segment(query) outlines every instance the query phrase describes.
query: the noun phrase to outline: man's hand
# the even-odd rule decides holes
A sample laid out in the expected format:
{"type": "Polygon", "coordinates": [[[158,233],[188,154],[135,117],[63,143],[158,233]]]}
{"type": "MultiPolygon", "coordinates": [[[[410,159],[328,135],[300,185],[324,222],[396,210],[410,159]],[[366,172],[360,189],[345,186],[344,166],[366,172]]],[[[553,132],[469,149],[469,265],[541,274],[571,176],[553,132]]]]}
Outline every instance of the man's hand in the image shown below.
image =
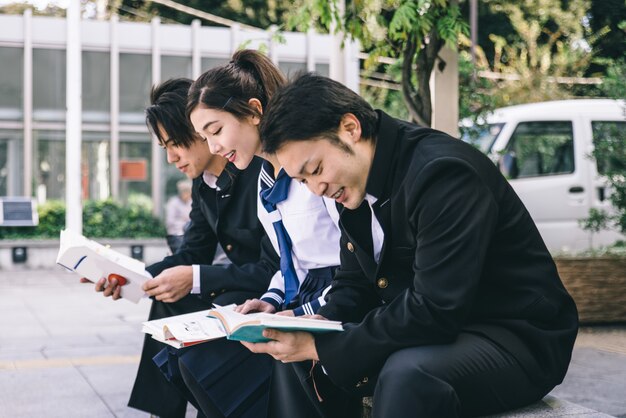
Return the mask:
{"type": "Polygon", "coordinates": [[[239,305],[235,308],[235,311],[244,314],[251,312],[258,312],[273,313],[276,311],[275,307],[271,304],[267,302],[257,299],[247,299],[243,304],[239,305]]]}
{"type": "Polygon", "coordinates": [[[274,340],[266,343],[254,343],[242,342],[242,344],[254,353],[266,353],[270,355],[274,358],[284,363],[308,360],[319,360],[314,341],[313,334],[306,332],[283,332],[272,329],[266,329],[263,332],[264,337],[274,340]]]}
{"type": "Polygon", "coordinates": [[[193,286],[193,271],[192,266],[177,266],[165,270],[154,278],[146,281],[143,285],[143,289],[149,296],[153,296],[157,300],[168,303],[174,303],[190,293],[193,286]]]}
{"type": "MultiPolygon", "coordinates": [[[[104,297],[112,297],[113,300],[117,300],[121,298],[121,284],[120,286],[117,278],[113,278],[107,282],[107,278],[102,278],[96,282],[94,287],[96,292],[102,292],[104,297]]],[[[85,278],[81,278],[80,281],[82,283],[94,283],[89,280],[85,278]]]]}

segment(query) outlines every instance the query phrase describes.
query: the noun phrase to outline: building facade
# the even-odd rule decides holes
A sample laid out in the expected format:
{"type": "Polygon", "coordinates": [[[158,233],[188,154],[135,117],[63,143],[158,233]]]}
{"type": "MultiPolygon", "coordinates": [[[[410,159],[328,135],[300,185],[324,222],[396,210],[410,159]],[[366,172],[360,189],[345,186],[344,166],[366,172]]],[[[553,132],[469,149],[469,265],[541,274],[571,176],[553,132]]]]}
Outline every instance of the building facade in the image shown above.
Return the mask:
{"type": "MultiPolygon", "coordinates": [[[[300,70],[312,70],[324,75],[335,74],[340,67],[344,82],[354,90],[358,89],[358,48],[348,43],[340,62],[332,56],[334,37],[311,33],[283,33],[284,42],[274,42],[271,32],[243,29],[235,25],[230,28],[204,27],[197,21],[190,25],[162,24],[157,18],[150,23],[123,22],[114,17],[109,21],[84,20],[80,22],[81,110],[81,155],[80,172],[81,198],[98,200],[111,197],[123,202],[139,198],[152,203],[156,214],[161,214],[164,200],[175,192],[175,183],[182,175],[166,163],[165,154],[151,137],[146,127],[143,112],[148,103],[150,86],[173,77],[196,77],[209,68],[228,62],[231,53],[241,46],[266,49],[270,57],[288,75],[300,70]]],[[[64,200],[66,195],[66,154],[67,84],[76,81],[67,79],[67,21],[61,18],[35,17],[28,11],[23,15],[0,15],[0,196],[32,196],[40,203],[50,199],[64,200]]]]}

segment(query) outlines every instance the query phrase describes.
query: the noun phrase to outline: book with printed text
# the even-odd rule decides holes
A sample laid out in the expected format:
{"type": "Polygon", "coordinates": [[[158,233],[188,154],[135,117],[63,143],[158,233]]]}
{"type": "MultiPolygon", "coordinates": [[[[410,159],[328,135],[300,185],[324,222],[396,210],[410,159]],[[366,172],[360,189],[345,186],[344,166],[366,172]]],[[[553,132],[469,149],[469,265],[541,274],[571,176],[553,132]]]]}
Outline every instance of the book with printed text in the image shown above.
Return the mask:
{"type": "Polygon", "coordinates": [[[94,283],[102,278],[112,279],[117,278],[119,283],[125,282],[121,288],[121,297],[137,304],[145,295],[142,286],[144,282],[153,277],[145,269],[144,263],[129,256],[124,255],[108,247],[98,243],[70,230],[61,230],[59,252],[55,263],[86,278],[94,283]]]}
{"type": "Polygon", "coordinates": [[[263,330],[269,328],[285,331],[305,331],[315,333],[344,331],[340,322],[307,318],[283,316],[265,313],[240,314],[234,310],[235,304],[192,313],[156,320],[144,322],[142,331],[149,334],[157,340],[177,348],[181,348],[224,337],[233,340],[252,342],[265,342],[270,340],[262,335],[263,330]]]}

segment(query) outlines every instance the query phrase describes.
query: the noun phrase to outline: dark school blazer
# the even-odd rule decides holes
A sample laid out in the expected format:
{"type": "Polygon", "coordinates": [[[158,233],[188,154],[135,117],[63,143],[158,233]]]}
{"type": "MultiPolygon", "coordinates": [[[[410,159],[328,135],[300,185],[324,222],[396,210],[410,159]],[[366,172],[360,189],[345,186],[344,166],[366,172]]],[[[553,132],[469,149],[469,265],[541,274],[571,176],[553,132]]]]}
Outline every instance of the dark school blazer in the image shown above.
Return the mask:
{"type": "Polygon", "coordinates": [[[211,299],[220,294],[230,291],[258,292],[259,296],[266,290],[271,278],[279,268],[279,258],[266,235],[263,227],[257,217],[257,183],[262,160],[256,156],[246,170],[239,170],[230,162],[217,180],[219,191],[206,185],[201,176],[193,180],[192,193],[192,207],[190,215],[190,225],[185,231],[183,243],[178,252],[146,268],[154,276],[172,266],[200,264],[201,297],[211,299]],[[212,266],[218,242],[232,264],[212,266]]]}
{"type": "Polygon", "coordinates": [[[347,388],[357,388],[378,372],[390,354],[402,348],[452,342],[461,331],[477,332],[503,346],[516,357],[540,387],[550,387],[561,382],[567,370],[578,327],[578,317],[574,302],[562,284],[553,261],[530,215],[509,184],[490,160],[471,146],[440,132],[396,120],[378,110],[379,118],[375,154],[366,186],[366,192],[378,199],[373,208],[385,234],[379,264],[373,260],[369,208],[366,201],[358,210],[341,210],[341,265],[320,314],[328,318],[351,323],[344,332],[316,336],[316,346],[321,363],[334,383],[347,388]]]}

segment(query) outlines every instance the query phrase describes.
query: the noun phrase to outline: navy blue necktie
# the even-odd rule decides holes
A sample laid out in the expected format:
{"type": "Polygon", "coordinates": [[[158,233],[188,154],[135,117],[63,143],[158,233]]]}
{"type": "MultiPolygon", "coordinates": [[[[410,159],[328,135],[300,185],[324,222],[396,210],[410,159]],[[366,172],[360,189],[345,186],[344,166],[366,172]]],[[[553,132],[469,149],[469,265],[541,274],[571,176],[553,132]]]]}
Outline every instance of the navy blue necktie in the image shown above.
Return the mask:
{"type": "Polygon", "coordinates": [[[291,249],[292,245],[291,240],[283,224],[280,214],[276,209],[276,205],[286,199],[288,195],[291,179],[284,170],[281,169],[276,180],[274,178],[274,171],[273,167],[269,162],[265,161],[262,167],[260,176],[261,184],[260,198],[265,210],[272,216],[273,224],[277,237],[280,254],[280,267],[284,280],[285,291],[284,306],[287,306],[292,299],[298,294],[299,282],[293,263],[291,249]]]}

